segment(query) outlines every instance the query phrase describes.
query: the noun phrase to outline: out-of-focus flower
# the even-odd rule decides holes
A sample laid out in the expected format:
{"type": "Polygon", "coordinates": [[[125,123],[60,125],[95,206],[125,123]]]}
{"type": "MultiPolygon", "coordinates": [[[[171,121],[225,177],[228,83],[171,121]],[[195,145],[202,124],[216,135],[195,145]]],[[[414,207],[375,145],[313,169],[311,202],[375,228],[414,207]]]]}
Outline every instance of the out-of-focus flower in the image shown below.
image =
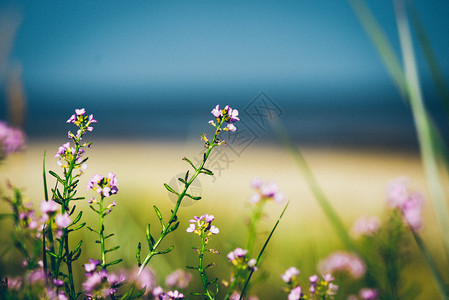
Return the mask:
{"type": "Polygon", "coordinates": [[[411,229],[415,231],[419,231],[422,227],[422,211],[424,203],[424,197],[421,193],[412,191],[409,188],[409,180],[404,177],[400,177],[388,183],[387,188],[387,196],[390,206],[394,208],[399,209],[402,215],[405,222],[411,229]]]}
{"type": "Polygon", "coordinates": [[[300,300],[302,295],[302,290],[300,286],[296,286],[298,287],[293,288],[289,294],[288,296],[288,300],[300,300]]]}
{"type": "Polygon", "coordinates": [[[25,144],[25,135],[22,130],[10,127],[4,122],[0,121],[0,158],[7,155],[11,153],[20,151],[24,148],[25,144]]]}
{"type": "MultiPolygon", "coordinates": [[[[233,292],[229,298],[229,300],[240,300],[240,293],[236,292],[233,292]]],[[[243,299],[252,300],[259,300],[259,298],[255,296],[249,296],[247,299],[246,297],[243,299]]]]}
{"type": "Polygon", "coordinates": [[[251,203],[256,204],[263,200],[272,200],[277,203],[282,203],[284,200],[284,195],[280,191],[278,185],[273,182],[264,182],[259,178],[256,177],[252,180],[251,185],[257,192],[251,196],[250,201],[251,203]]]}
{"type": "MultiPolygon", "coordinates": [[[[365,265],[359,256],[355,254],[346,253],[344,252],[336,251],[319,263],[319,268],[322,273],[333,273],[339,271],[346,272],[356,279],[362,277],[365,273],[366,269],[365,265]]],[[[326,281],[332,281],[329,280],[325,278],[326,281]]]]}
{"type": "Polygon", "coordinates": [[[364,288],[359,291],[359,295],[362,300],[374,300],[378,299],[379,294],[377,290],[376,289],[368,288],[364,288]]]}
{"type": "Polygon", "coordinates": [[[97,265],[98,267],[101,263],[101,261],[99,260],[89,259],[89,263],[85,264],[84,267],[86,274],[86,276],[91,276],[89,275],[96,271],[97,265]]]}
{"type": "Polygon", "coordinates": [[[42,213],[48,215],[52,215],[58,210],[59,206],[55,201],[51,200],[48,201],[44,200],[43,200],[40,205],[40,209],[42,213]]]}
{"type": "Polygon", "coordinates": [[[380,219],[378,217],[374,216],[362,216],[355,221],[352,230],[353,234],[358,237],[358,236],[367,235],[372,235],[376,233],[380,227],[381,223],[380,219]]]}
{"type": "Polygon", "coordinates": [[[72,224],[72,220],[71,220],[69,215],[67,212],[63,214],[60,213],[56,215],[55,220],[56,225],[60,228],[65,228],[71,224],[72,224]]]}
{"type": "Polygon", "coordinates": [[[286,270],[284,274],[281,275],[282,280],[287,283],[292,283],[295,279],[300,273],[300,272],[297,268],[293,267],[290,267],[290,268],[286,270]]]}
{"type": "Polygon", "coordinates": [[[118,276],[112,273],[110,274],[103,268],[100,272],[94,272],[87,276],[86,281],[82,284],[87,296],[93,298],[107,298],[116,293],[118,287],[122,284],[125,279],[123,275],[118,276]]]}
{"type": "Polygon", "coordinates": [[[168,291],[167,294],[169,300],[180,299],[184,299],[184,295],[178,291],[176,290],[174,291],[168,291]]]}
{"type": "MultiPolygon", "coordinates": [[[[109,197],[110,195],[117,194],[118,190],[117,185],[118,187],[118,181],[115,174],[111,172],[109,172],[107,177],[98,174],[94,174],[92,178],[88,181],[87,189],[91,189],[95,191],[104,197],[109,197]]],[[[111,209],[112,207],[108,208],[111,209]]]]}
{"type": "Polygon", "coordinates": [[[242,261],[245,256],[248,252],[248,250],[244,250],[241,248],[236,248],[235,250],[230,252],[227,256],[227,257],[231,263],[232,261],[234,264],[238,264],[239,261],[242,261]]]}
{"type": "Polygon", "coordinates": [[[176,287],[182,289],[183,289],[187,288],[192,279],[192,274],[185,271],[181,269],[178,269],[173,272],[169,274],[166,278],[165,282],[168,287],[176,287]]]}

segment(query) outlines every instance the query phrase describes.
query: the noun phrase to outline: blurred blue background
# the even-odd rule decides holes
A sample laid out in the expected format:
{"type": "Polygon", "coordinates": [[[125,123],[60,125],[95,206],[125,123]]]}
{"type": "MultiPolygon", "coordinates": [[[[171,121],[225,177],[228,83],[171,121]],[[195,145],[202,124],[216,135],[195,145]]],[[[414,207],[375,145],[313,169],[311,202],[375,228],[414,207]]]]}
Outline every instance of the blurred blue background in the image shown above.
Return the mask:
{"type": "MultiPolygon", "coordinates": [[[[74,108],[84,107],[102,122],[95,127],[96,138],[189,139],[205,130],[211,109],[217,104],[230,105],[241,110],[254,100],[262,90],[282,111],[281,119],[299,144],[326,146],[386,147],[416,149],[416,140],[411,115],[379,57],[347,1],[77,1],[3,1],[0,5],[2,36],[0,119],[8,118],[8,83],[11,76],[23,84],[26,117],[23,123],[30,139],[59,136],[67,129],[60,125],[73,113],[74,108]]],[[[449,44],[448,29],[449,1],[417,1],[417,7],[438,60],[447,79],[449,75],[449,44]]],[[[391,1],[367,1],[399,56],[400,51],[393,7],[391,1]]],[[[443,110],[418,45],[416,45],[420,76],[427,105],[437,120],[443,119],[443,110]]],[[[448,132],[448,123],[438,121],[443,132],[448,132]]]]}

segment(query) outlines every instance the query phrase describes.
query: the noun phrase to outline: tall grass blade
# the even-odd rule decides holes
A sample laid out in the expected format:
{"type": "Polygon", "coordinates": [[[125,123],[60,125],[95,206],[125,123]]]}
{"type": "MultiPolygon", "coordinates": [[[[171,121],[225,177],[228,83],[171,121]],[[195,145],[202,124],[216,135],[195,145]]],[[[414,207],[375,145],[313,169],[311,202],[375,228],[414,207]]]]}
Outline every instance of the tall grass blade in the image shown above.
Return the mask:
{"type": "Polygon", "coordinates": [[[444,77],[443,72],[440,67],[435,54],[433,50],[429,39],[416,7],[412,1],[407,1],[407,10],[410,20],[411,24],[413,28],[427,63],[438,93],[445,109],[447,115],[449,118],[449,89],[445,81],[444,77]]]}
{"type": "Polygon", "coordinates": [[[337,213],[328,200],[301,153],[297,147],[293,143],[286,130],[278,119],[274,118],[269,122],[274,131],[294,160],[317,201],[323,211],[342,242],[347,249],[357,253],[359,252],[355,244],[349,235],[343,223],[337,213]]]}
{"type": "MultiPolygon", "coordinates": [[[[266,240],[262,248],[257,257],[255,266],[257,266],[258,265],[262,255],[266,248],[273,234],[276,229],[286,210],[289,204],[289,202],[288,201],[274,226],[266,240]]],[[[250,273],[245,283],[240,296],[239,300],[243,299],[243,297],[253,273],[254,273],[254,268],[250,273]]]]}
{"type": "Polygon", "coordinates": [[[429,190],[440,230],[447,259],[449,259],[449,236],[447,233],[449,229],[449,213],[444,191],[442,187],[437,160],[436,153],[434,146],[437,143],[433,140],[435,137],[430,120],[425,108],[421,91],[412,42],[410,30],[405,10],[404,2],[395,0],[395,12],[404,66],[404,70],[408,96],[417,132],[421,152],[421,156],[427,180],[429,186],[429,190]]]}
{"type": "Polygon", "coordinates": [[[398,57],[395,53],[384,32],[378,23],[364,0],[348,0],[349,3],[362,26],[374,45],[377,49],[379,54],[383,60],[386,67],[398,89],[402,97],[406,100],[407,94],[407,90],[400,61],[398,57]]]}

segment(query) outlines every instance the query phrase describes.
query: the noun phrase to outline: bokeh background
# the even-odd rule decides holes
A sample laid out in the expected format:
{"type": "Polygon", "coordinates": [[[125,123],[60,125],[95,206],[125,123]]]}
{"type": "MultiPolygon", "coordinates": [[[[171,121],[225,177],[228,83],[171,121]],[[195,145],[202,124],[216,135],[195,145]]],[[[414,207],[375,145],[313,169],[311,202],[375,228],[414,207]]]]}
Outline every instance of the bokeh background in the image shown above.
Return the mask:
{"type": "MultiPolygon", "coordinates": [[[[28,139],[26,152],[11,155],[0,167],[1,180],[10,179],[15,185],[25,187],[25,192],[35,204],[43,198],[41,174],[43,153],[47,151],[47,168],[57,170],[57,164],[51,159],[58,146],[66,141],[66,131],[73,128],[64,123],[75,109],[83,107],[99,121],[89,138],[95,145],[89,152],[89,167],[84,178],[86,183],[93,173],[116,172],[120,182],[117,208],[109,223],[111,231],[116,230],[127,266],[133,265],[136,245],[145,238],[145,224],[157,222],[151,207],[156,204],[167,213],[173,203],[162,185],[187,168],[181,157],[201,158],[200,132],[212,133],[210,112],[217,103],[239,109],[242,122],[236,125],[242,134],[228,136],[229,145],[210,162],[216,173],[215,178],[200,178],[202,201],[185,205],[180,214],[182,229],[192,215],[215,214],[221,237],[216,246],[223,254],[216,260],[226,266],[225,254],[245,242],[245,219],[249,211],[250,181],[256,176],[277,182],[291,204],[267,253],[267,268],[270,284],[257,291],[262,299],[275,299],[281,285],[280,274],[291,265],[301,268],[306,276],[316,271],[316,261],[341,246],[290,157],[273,133],[268,122],[273,115],[278,117],[302,151],[323,188],[349,228],[356,217],[363,214],[383,214],[385,206],[385,183],[401,174],[410,177],[413,187],[427,193],[412,116],[380,58],[349,4],[344,1],[88,1],[3,1],[0,5],[0,118],[24,129],[28,139]]],[[[445,78],[449,76],[448,2],[434,0],[415,3],[445,78]]],[[[448,138],[448,121],[423,57],[416,44],[417,61],[426,105],[444,137],[448,138]]],[[[153,267],[161,277],[193,260],[190,250],[191,238],[181,229],[172,241],[180,252],[156,259],[153,267]]],[[[390,1],[367,1],[398,55],[400,51],[393,5],[390,1]]],[[[441,251],[431,209],[426,207],[425,239],[433,243],[432,250],[437,256],[441,251]]],[[[273,204],[268,209],[261,235],[273,225],[282,208],[273,204]]],[[[418,252],[408,267],[428,275],[418,252]]],[[[436,291],[435,285],[424,283],[424,299],[436,291]]],[[[95,255],[95,249],[85,250],[86,258],[95,255]]]]}

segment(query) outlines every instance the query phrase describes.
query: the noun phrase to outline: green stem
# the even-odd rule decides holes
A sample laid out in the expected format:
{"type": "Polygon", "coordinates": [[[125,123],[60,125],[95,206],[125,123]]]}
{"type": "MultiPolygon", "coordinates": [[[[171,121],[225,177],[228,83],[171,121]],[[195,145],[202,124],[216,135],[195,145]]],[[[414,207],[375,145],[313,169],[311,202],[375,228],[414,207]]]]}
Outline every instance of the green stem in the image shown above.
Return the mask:
{"type": "Polygon", "coordinates": [[[104,231],[104,212],[103,203],[104,197],[102,194],[101,199],[99,204],[100,208],[99,210],[100,224],[99,233],[100,237],[101,253],[101,264],[102,268],[105,268],[106,262],[105,244],[104,231]]]}
{"type": "Polygon", "coordinates": [[[262,215],[264,204],[265,206],[265,199],[261,199],[261,200],[256,206],[253,211],[250,222],[249,227],[248,239],[247,240],[246,248],[248,251],[248,255],[251,256],[253,250],[256,237],[257,233],[256,229],[262,215]]]}
{"type": "MultiPolygon", "coordinates": [[[[139,270],[138,277],[142,271],[146,266],[154,255],[160,254],[156,250],[162,241],[169,232],[172,225],[177,219],[177,213],[182,202],[182,201],[186,194],[189,187],[194,181],[201,172],[213,148],[219,145],[217,142],[217,138],[220,131],[217,129],[215,132],[212,142],[208,146],[207,150],[201,163],[199,167],[195,171],[191,178],[185,183],[183,190],[179,195],[175,207],[169,220],[163,229],[159,237],[146,257],[139,270]]],[[[217,128],[221,128],[221,126],[225,119],[222,119],[217,128]]]]}
{"type": "Polygon", "coordinates": [[[211,294],[208,288],[208,278],[206,273],[203,267],[203,262],[204,254],[206,251],[206,243],[207,235],[203,232],[201,238],[202,236],[202,246],[199,255],[199,265],[197,269],[198,269],[205,291],[205,296],[207,296],[209,300],[210,299],[215,299],[215,297],[211,295],[211,294]]]}

